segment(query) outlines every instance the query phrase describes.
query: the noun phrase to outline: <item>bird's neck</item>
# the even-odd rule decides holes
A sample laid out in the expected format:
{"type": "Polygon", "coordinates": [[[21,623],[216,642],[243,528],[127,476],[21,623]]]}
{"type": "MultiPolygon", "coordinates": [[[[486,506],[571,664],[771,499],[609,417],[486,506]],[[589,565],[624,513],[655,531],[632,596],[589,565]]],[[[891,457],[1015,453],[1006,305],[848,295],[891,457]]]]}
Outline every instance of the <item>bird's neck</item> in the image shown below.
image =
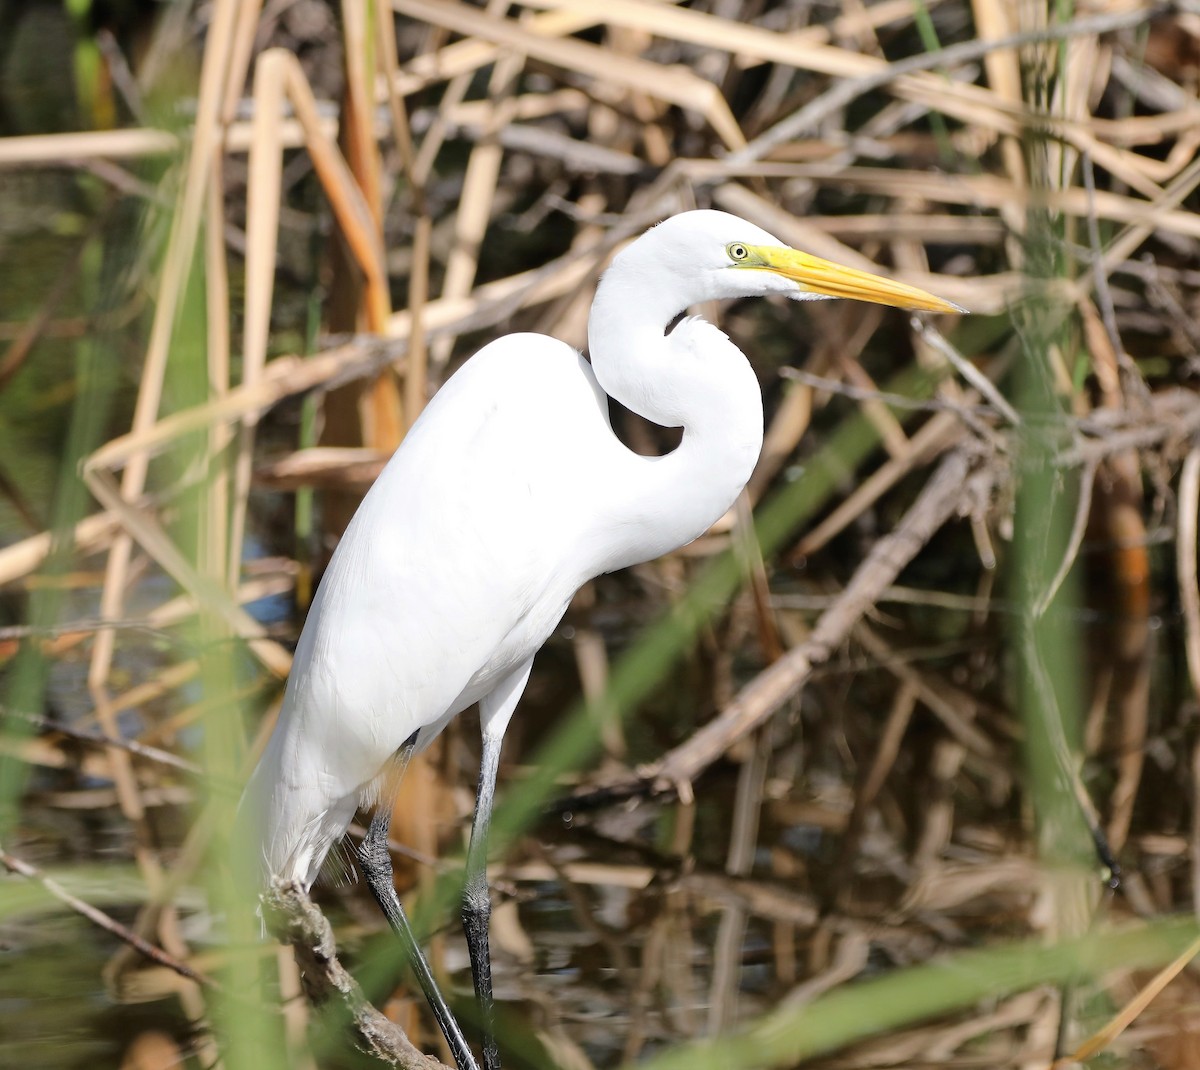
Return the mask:
{"type": "Polygon", "coordinates": [[[605,563],[610,570],[660,556],[694,540],[726,512],[747,482],[761,450],[763,438],[762,395],[755,376],[743,354],[715,326],[697,318],[682,321],[669,335],[664,332],[675,316],[689,304],[688,295],[670,293],[659,279],[640,287],[636,277],[625,273],[620,281],[606,275],[597,292],[589,323],[589,340],[593,371],[603,390],[632,411],[663,426],[684,428],[681,444],[662,459],[630,456],[622,483],[610,489],[611,500],[603,505],[610,528],[625,533],[605,563]]]}

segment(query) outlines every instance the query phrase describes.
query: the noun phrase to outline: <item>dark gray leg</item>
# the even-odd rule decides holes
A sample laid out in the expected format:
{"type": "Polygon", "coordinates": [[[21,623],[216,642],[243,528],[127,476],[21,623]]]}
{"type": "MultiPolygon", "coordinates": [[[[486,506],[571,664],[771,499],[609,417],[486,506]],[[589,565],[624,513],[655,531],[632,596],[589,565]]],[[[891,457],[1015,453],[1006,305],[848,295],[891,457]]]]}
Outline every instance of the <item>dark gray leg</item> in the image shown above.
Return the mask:
{"type": "Polygon", "coordinates": [[[485,734],[474,821],[467,856],[462,918],[472,969],[475,990],[480,1012],[483,1037],[483,1061],[485,1070],[501,1070],[494,1024],[494,1006],[489,946],[489,931],[491,908],[487,876],[487,841],[495,790],[502,738],[485,734]]]}
{"type": "Polygon", "coordinates": [[[414,738],[395,755],[395,767],[388,779],[388,785],[372,818],[366,835],[356,851],[358,861],[370,890],[399,940],[450,1048],[459,1070],[478,1070],[478,1065],[438,986],[426,959],[417,943],[394,886],[393,870],[388,840],[391,813],[396,787],[412,753],[414,738]]]}
{"type": "Polygon", "coordinates": [[[488,835],[493,806],[502,739],[509,721],[525,688],[532,665],[532,657],[499,682],[493,691],[480,701],[480,718],[482,733],[482,756],[474,820],[467,858],[462,916],[483,1032],[483,1059],[485,1070],[500,1070],[499,1052],[495,1037],[493,992],[489,948],[489,929],[491,909],[487,877],[488,835]]]}

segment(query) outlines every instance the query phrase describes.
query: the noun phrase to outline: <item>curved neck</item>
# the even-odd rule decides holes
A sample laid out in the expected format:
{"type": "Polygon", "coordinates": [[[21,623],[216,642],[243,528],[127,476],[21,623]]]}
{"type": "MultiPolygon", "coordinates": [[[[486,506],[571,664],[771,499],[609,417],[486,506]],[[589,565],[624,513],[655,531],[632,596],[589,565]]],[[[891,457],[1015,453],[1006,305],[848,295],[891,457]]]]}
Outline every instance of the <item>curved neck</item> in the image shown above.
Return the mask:
{"type": "Polygon", "coordinates": [[[761,452],[763,437],[762,395],[755,376],[743,355],[717,327],[697,318],[685,319],[668,336],[663,333],[673,318],[697,298],[671,289],[660,276],[645,279],[635,264],[623,263],[620,273],[610,272],[601,280],[589,319],[589,340],[593,371],[603,390],[633,411],[658,425],[684,428],[680,446],[664,458],[645,458],[628,451],[619,481],[610,488],[611,500],[600,504],[609,530],[619,532],[616,544],[606,547],[604,567],[610,570],[658,557],[694,540],[726,512],[744,487],[761,452]]]}

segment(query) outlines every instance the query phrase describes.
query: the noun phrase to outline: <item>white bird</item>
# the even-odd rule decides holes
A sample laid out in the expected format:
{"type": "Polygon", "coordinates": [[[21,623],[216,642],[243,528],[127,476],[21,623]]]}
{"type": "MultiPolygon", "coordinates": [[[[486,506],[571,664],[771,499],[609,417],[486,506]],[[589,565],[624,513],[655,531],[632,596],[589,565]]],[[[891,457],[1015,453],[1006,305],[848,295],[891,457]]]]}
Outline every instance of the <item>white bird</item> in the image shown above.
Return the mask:
{"type": "Polygon", "coordinates": [[[576,591],[591,578],[671,552],[698,537],[732,505],[754,469],[763,441],[763,406],[758,382],[744,355],[717,327],[695,316],[668,327],[680,312],[706,301],[777,294],[797,300],[846,296],[899,307],[945,312],[962,311],[924,291],[794,251],[757,226],[721,211],[701,210],[674,215],[617,254],[598,286],[589,321],[591,363],[564,342],[536,334],[511,334],[479,350],[436,394],[365,497],[336,549],[303,628],[279,720],[246,790],[241,815],[264,879],[296,881],[307,889],[361,805],[377,804],[376,816],[356,853],[369,885],[410,955],[460,1068],[476,1065],[411,936],[394,890],[387,835],[396,778],[410,755],[426,747],[457,713],[479,702],[483,741],[475,820],[468,852],[463,917],[483,1023],[485,1068],[500,1066],[492,1028],[486,841],[502,738],[528,679],[534,656],[556,627],[576,591]],[[680,446],[661,458],[640,457],[620,443],[609,425],[608,396],[658,425],[684,428],[680,446]]]}

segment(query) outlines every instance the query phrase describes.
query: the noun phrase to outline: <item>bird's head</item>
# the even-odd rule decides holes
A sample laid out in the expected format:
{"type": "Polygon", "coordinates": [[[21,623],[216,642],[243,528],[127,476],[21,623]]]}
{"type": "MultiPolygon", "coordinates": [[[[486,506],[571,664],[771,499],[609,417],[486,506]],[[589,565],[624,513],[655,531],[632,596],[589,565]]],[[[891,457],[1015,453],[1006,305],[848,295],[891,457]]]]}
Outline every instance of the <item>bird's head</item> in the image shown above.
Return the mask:
{"type": "Polygon", "coordinates": [[[964,310],[921,289],[823,259],[789,247],[764,230],[733,215],[715,210],[695,210],[672,216],[651,230],[635,247],[647,239],[660,279],[665,268],[688,294],[687,305],[708,299],[760,296],[778,294],[794,299],[850,298],[906,309],[951,313],[964,310]]]}

